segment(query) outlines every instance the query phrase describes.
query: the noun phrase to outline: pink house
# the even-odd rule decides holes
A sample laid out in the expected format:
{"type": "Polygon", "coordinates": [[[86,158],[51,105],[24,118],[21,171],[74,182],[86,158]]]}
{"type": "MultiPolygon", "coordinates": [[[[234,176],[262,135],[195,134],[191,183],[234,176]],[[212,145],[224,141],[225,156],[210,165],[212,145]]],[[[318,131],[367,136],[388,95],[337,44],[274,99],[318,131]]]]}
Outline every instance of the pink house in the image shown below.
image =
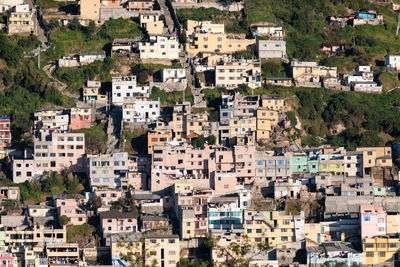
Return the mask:
{"type": "Polygon", "coordinates": [[[220,195],[232,193],[236,192],[237,179],[236,174],[235,172],[228,172],[222,173],[219,172],[213,177],[212,182],[212,189],[213,187],[215,195],[220,195]]]}
{"type": "Polygon", "coordinates": [[[137,217],[136,213],[132,212],[116,212],[109,211],[100,213],[100,218],[101,226],[103,234],[103,238],[111,234],[127,233],[132,232],[137,232],[138,230],[137,217]]]}
{"type": "Polygon", "coordinates": [[[94,194],[102,199],[103,205],[110,205],[115,202],[117,202],[120,198],[125,197],[125,192],[115,189],[95,189],[94,194]]]}
{"type": "Polygon", "coordinates": [[[0,203],[4,200],[19,200],[20,198],[20,191],[19,187],[0,187],[0,203]]]}
{"type": "Polygon", "coordinates": [[[361,239],[372,237],[379,235],[386,235],[386,213],[383,208],[375,205],[360,205],[360,213],[361,239]]]}
{"type": "Polygon", "coordinates": [[[255,146],[235,146],[234,148],[235,160],[235,165],[236,175],[238,179],[238,184],[250,184],[254,181],[255,177],[255,153],[256,151],[255,146]]]}
{"type": "Polygon", "coordinates": [[[0,267],[11,267],[18,266],[17,262],[17,258],[12,255],[13,254],[5,254],[0,256],[0,260],[1,264],[0,267]]]}
{"type": "Polygon", "coordinates": [[[235,146],[233,150],[229,150],[223,147],[215,147],[207,146],[203,149],[195,149],[184,144],[174,145],[169,144],[162,146],[153,146],[153,164],[151,174],[151,190],[154,192],[164,190],[178,181],[183,180],[191,184],[195,187],[206,188],[211,188],[212,180],[215,187],[215,178],[218,173],[234,173],[236,174],[236,180],[230,178],[230,184],[225,191],[232,191],[236,184],[251,184],[255,178],[255,146],[235,146]]]}
{"type": "Polygon", "coordinates": [[[90,128],[92,120],[91,111],[90,109],[72,108],[71,107],[70,116],[70,129],[72,130],[76,130],[84,128],[90,128]]]}
{"type": "Polygon", "coordinates": [[[79,206],[79,201],[75,200],[77,199],[56,199],[56,205],[58,212],[59,216],[67,216],[69,219],[69,224],[76,225],[80,225],[86,223],[88,219],[85,211],[82,210],[79,206]]]}

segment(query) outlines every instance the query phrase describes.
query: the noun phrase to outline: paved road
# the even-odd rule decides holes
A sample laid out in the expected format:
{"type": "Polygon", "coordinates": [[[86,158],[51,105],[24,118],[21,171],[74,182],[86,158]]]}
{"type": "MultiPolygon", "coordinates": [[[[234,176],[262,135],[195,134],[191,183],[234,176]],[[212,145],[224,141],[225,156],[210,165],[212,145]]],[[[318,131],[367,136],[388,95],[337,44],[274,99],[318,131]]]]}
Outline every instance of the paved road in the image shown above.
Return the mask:
{"type": "Polygon", "coordinates": [[[118,110],[114,108],[110,113],[108,118],[107,137],[108,135],[107,146],[107,152],[105,153],[111,153],[118,152],[120,149],[120,144],[122,121],[122,117],[121,110],[118,110]]]}

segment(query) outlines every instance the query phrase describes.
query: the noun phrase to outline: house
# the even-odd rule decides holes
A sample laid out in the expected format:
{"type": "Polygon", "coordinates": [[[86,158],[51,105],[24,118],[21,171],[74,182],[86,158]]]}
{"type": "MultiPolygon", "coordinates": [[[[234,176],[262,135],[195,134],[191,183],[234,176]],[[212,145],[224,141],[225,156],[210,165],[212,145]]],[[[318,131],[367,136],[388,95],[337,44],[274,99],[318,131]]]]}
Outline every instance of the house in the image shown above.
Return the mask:
{"type": "Polygon", "coordinates": [[[187,81],[186,77],[186,73],[185,69],[171,69],[167,68],[169,69],[162,69],[162,82],[165,83],[178,83],[183,84],[186,88],[187,81]]]}
{"type": "Polygon", "coordinates": [[[122,183],[120,179],[126,179],[128,172],[129,168],[128,163],[128,153],[116,153],[112,154],[92,155],[87,155],[88,162],[87,173],[90,180],[90,184],[92,188],[110,188],[117,189],[121,188],[122,183]]]}
{"type": "Polygon", "coordinates": [[[336,40],[338,41],[330,42],[325,42],[321,43],[320,48],[321,53],[322,53],[328,56],[333,57],[340,56],[344,56],[349,49],[351,49],[352,45],[346,41],[342,40],[336,40]]]}
{"type": "Polygon", "coordinates": [[[137,84],[136,76],[123,76],[121,77],[112,77],[112,103],[115,105],[121,106],[128,101],[131,101],[136,98],[145,98],[149,97],[150,91],[149,86],[141,86],[137,84]]]}
{"type": "Polygon", "coordinates": [[[279,59],[285,59],[287,58],[286,49],[286,42],[282,40],[257,40],[256,47],[256,53],[259,59],[265,58],[266,59],[270,59],[274,58],[279,59]]]}
{"type": "Polygon", "coordinates": [[[161,105],[159,100],[157,101],[140,99],[136,99],[128,103],[124,103],[122,107],[122,118],[123,122],[128,123],[147,123],[156,121],[160,115],[160,109],[161,105]]]}
{"type": "Polygon", "coordinates": [[[161,229],[167,229],[170,227],[169,220],[168,218],[160,216],[150,215],[145,215],[140,217],[141,225],[141,232],[144,232],[152,230],[161,229]]]}
{"type": "Polygon", "coordinates": [[[118,54],[126,56],[129,56],[134,53],[134,51],[137,46],[137,44],[138,40],[134,39],[122,38],[115,38],[112,43],[111,48],[111,55],[118,54]]]}
{"type": "Polygon", "coordinates": [[[153,1],[151,0],[128,0],[126,4],[127,9],[130,11],[149,11],[153,10],[153,1]]]}
{"type": "Polygon", "coordinates": [[[64,56],[58,60],[57,63],[58,67],[77,67],[79,66],[79,62],[77,56],[64,56]]]}
{"type": "Polygon", "coordinates": [[[356,70],[356,74],[348,74],[343,76],[346,83],[352,90],[357,92],[376,93],[381,93],[383,88],[383,86],[382,85],[378,85],[374,80],[374,76],[373,71],[372,71],[370,66],[358,66],[356,70]]]}
{"type": "Polygon", "coordinates": [[[105,61],[103,60],[107,57],[106,56],[105,52],[101,52],[103,53],[82,53],[78,54],[78,59],[80,64],[82,65],[86,65],[94,62],[98,60],[105,61]]]}
{"type": "Polygon", "coordinates": [[[349,242],[335,241],[330,241],[316,247],[315,246],[306,248],[307,252],[307,264],[318,264],[322,265],[327,262],[338,262],[343,263],[347,266],[351,266],[353,264],[363,264],[363,252],[360,252],[354,249],[353,245],[349,242]]]}
{"type": "Polygon", "coordinates": [[[72,130],[76,130],[86,128],[90,128],[91,126],[92,118],[91,113],[91,109],[79,108],[71,108],[70,113],[70,129],[72,130]]]}
{"type": "Polygon", "coordinates": [[[376,13],[376,11],[372,10],[363,10],[355,14],[355,16],[353,20],[353,26],[363,25],[367,24],[368,25],[375,25],[373,26],[379,25],[383,25],[383,16],[376,13]]]}
{"type": "Polygon", "coordinates": [[[352,21],[354,18],[354,16],[335,16],[337,15],[329,17],[329,23],[331,26],[335,26],[338,27],[343,28],[352,23],[352,21]]]}
{"type": "Polygon", "coordinates": [[[19,201],[20,199],[20,191],[19,187],[8,187],[2,186],[4,187],[0,187],[0,203],[5,200],[15,200],[19,201]]]}
{"type": "Polygon", "coordinates": [[[168,129],[164,130],[160,130],[154,129],[156,130],[151,130],[147,132],[147,138],[148,150],[148,154],[152,154],[153,150],[153,146],[157,145],[158,146],[162,146],[168,142],[172,141],[172,131],[168,129]]]}
{"type": "Polygon", "coordinates": [[[34,114],[34,125],[36,130],[55,131],[57,130],[62,131],[68,131],[70,127],[69,124],[70,116],[67,111],[68,110],[62,109],[43,109],[41,110],[37,110],[34,114]]]}
{"type": "Polygon", "coordinates": [[[18,5],[22,5],[24,4],[24,0],[4,0],[0,1],[0,13],[3,13],[8,11],[12,8],[18,5]]]}
{"type": "Polygon", "coordinates": [[[104,95],[100,93],[101,86],[101,82],[97,81],[90,81],[88,80],[85,87],[83,87],[82,97],[84,102],[87,103],[107,103],[108,99],[107,95],[104,95]]]}
{"type": "Polygon", "coordinates": [[[291,78],[283,77],[278,78],[270,77],[269,77],[264,79],[264,84],[269,85],[279,86],[290,87],[292,86],[292,80],[291,78]]]}
{"type": "Polygon", "coordinates": [[[4,158],[5,156],[5,150],[11,146],[11,124],[10,117],[8,116],[3,116],[5,115],[1,116],[0,117],[0,158],[4,158]]]}
{"type": "Polygon", "coordinates": [[[252,88],[256,88],[261,86],[261,64],[260,60],[253,60],[240,59],[236,60],[224,61],[218,63],[215,67],[215,87],[224,87],[228,89],[233,89],[238,87],[241,85],[246,85],[252,88]]]}
{"type": "Polygon", "coordinates": [[[151,12],[140,12],[139,19],[140,24],[142,28],[144,28],[147,33],[153,35],[158,35],[163,34],[164,27],[164,23],[160,18],[161,13],[157,11],[153,11],[151,12]]]}
{"type": "Polygon", "coordinates": [[[61,244],[53,243],[50,243],[46,244],[46,253],[48,260],[49,266],[62,265],[75,266],[79,266],[80,256],[78,243],[69,243],[61,244]]]}
{"type": "Polygon", "coordinates": [[[111,255],[112,265],[116,267],[120,267],[129,266],[132,264],[127,258],[128,253],[132,253],[132,257],[128,257],[134,261],[138,261],[147,255],[145,252],[144,243],[142,240],[142,233],[125,233],[123,234],[113,234],[109,236],[109,240],[110,246],[109,244],[111,255]]]}
{"type": "Polygon", "coordinates": [[[145,265],[152,265],[154,261],[158,263],[156,266],[175,267],[177,266],[180,260],[180,243],[178,235],[146,235],[145,238],[144,244],[146,251],[151,251],[148,256],[145,257],[145,265]]]}
{"type": "Polygon", "coordinates": [[[179,52],[180,46],[176,35],[169,35],[165,34],[163,35],[149,35],[148,39],[140,41],[138,46],[140,59],[163,59],[170,60],[179,59],[179,52]]]}
{"type": "Polygon", "coordinates": [[[59,172],[68,167],[73,172],[84,172],[85,168],[85,141],[83,133],[53,132],[48,133],[41,129],[34,138],[34,154],[28,158],[28,154],[24,155],[24,159],[13,159],[12,163],[13,179],[14,183],[20,183],[33,178],[39,178],[44,171],[55,171],[59,172]]]}
{"type": "Polygon", "coordinates": [[[255,24],[257,25],[252,25],[250,26],[253,36],[260,36],[269,38],[271,40],[283,40],[285,36],[284,30],[281,26],[277,26],[272,24],[264,24],[266,25],[260,24],[255,24]]]}
{"type": "Polygon", "coordinates": [[[391,237],[383,235],[384,236],[378,236],[371,238],[366,238],[362,239],[363,248],[364,264],[376,265],[381,264],[387,264],[394,261],[398,257],[399,243],[399,239],[396,237],[391,237]]]}
{"type": "Polygon", "coordinates": [[[69,198],[65,197],[63,198],[59,198],[55,200],[55,205],[57,209],[59,217],[60,216],[66,216],[69,220],[68,219],[68,224],[76,225],[80,225],[86,223],[87,223],[88,218],[86,213],[82,208],[80,204],[80,202],[73,198],[69,198]]]}
{"type": "Polygon", "coordinates": [[[14,7],[13,11],[9,13],[7,23],[7,30],[8,34],[32,34],[36,35],[36,27],[34,17],[36,14],[35,12],[31,10],[28,4],[24,4],[22,5],[18,5],[14,7]]]}
{"type": "Polygon", "coordinates": [[[384,235],[386,234],[386,218],[387,214],[381,207],[374,205],[360,205],[360,219],[361,235],[361,239],[384,235]]]}
{"type": "Polygon", "coordinates": [[[256,173],[256,182],[263,182],[267,179],[268,180],[274,180],[278,178],[287,178],[292,176],[292,153],[288,152],[283,154],[273,155],[269,155],[264,151],[257,151],[255,155],[256,159],[256,167],[255,165],[256,173]]]}
{"type": "Polygon", "coordinates": [[[385,61],[386,71],[389,72],[396,72],[394,73],[400,72],[400,55],[390,55],[390,54],[385,56],[385,61]]]}
{"type": "Polygon", "coordinates": [[[101,198],[102,202],[102,204],[106,206],[110,206],[114,203],[118,201],[120,198],[124,198],[126,196],[126,192],[121,191],[123,190],[108,188],[102,188],[98,187],[100,188],[93,188],[93,194],[101,198]]]}
{"type": "Polygon", "coordinates": [[[294,81],[296,86],[313,87],[321,87],[323,78],[337,78],[337,68],[335,67],[320,66],[315,62],[307,62],[295,60],[291,60],[291,65],[292,77],[294,81]]]}
{"type": "Polygon", "coordinates": [[[245,37],[241,35],[233,34],[225,34],[224,24],[217,24],[210,21],[199,21],[187,20],[185,25],[186,33],[189,42],[187,45],[187,49],[192,55],[196,55],[203,52],[208,52],[215,53],[213,52],[224,53],[235,53],[233,52],[249,49],[256,43],[255,39],[245,39],[245,37]]]}
{"type": "Polygon", "coordinates": [[[90,20],[95,21],[99,19],[100,15],[100,6],[101,4],[99,0],[81,0],[80,3],[80,18],[86,20],[90,20]]]}
{"type": "Polygon", "coordinates": [[[138,232],[137,215],[133,212],[115,212],[110,211],[106,212],[100,212],[100,221],[103,237],[107,237],[109,235],[114,234],[127,233],[131,233],[138,232]]]}

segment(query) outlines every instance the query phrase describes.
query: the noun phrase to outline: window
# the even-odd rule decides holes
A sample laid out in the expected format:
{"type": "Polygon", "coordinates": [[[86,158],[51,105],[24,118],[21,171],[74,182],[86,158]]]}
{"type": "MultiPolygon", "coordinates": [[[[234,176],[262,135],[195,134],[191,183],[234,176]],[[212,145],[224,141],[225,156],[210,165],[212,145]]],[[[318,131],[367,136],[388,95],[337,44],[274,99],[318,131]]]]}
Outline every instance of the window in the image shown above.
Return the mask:
{"type": "Polygon", "coordinates": [[[364,221],[370,221],[370,216],[364,216],[364,221]]]}
{"type": "MultiPolygon", "coordinates": [[[[378,223],[384,223],[385,221],[385,219],[383,218],[378,218],[378,223]]],[[[379,189],[380,189],[380,188],[379,187],[379,189]]]]}
{"type": "Polygon", "coordinates": [[[378,243],[376,244],[377,248],[386,248],[386,243],[378,243]]]}
{"type": "Polygon", "coordinates": [[[168,254],[169,255],[176,255],[176,251],[172,250],[173,251],[169,251],[168,254]]]}
{"type": "Polygon", "coordinates": [[[374,252],[366,252],[366,257],[374,257],[374,252]]]}
{"type": "Polygon", "coordinates": [[[374,248],[374,244],[372,243],[366,243],[365,246],[367,248],[374,248]]]}
{"type": "Polygon", "coordinates": [[[378,257],[386,257],[386,252],[378,252],[378,257]]]}

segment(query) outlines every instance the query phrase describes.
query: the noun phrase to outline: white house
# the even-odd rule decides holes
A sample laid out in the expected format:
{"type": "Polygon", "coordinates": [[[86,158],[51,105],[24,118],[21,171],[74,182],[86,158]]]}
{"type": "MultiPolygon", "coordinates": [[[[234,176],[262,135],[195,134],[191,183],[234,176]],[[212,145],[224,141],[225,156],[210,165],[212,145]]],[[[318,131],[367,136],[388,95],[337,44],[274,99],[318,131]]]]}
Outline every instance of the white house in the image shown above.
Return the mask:
{"type": "Polygon", "coordinates": [[[137,83],[136,76],[128,76],[124,77],[112,77],[112,104],[121,106],[124,103],[129,102],[129,99],[140,98],[145,98],[149,97],[150,90],[149,86],[138,86],[137,83]]]}
{"type": "Polygon", "coordinates": [[[107,57],[106,56],[105,52],[101,53],[80,53],[78,56],[80,64],[83,65],[92,63],[98,60],[103,60],[107,57]]]}
{"type": "Polygon", "coordinates": [[[273,40],[283,40],[284,36],[284,32],[282,27],[278,26],[270,25],[255,25],[251,27],[252,29],[252,34],[255,36],[263,36],[268,37],[273,40]]]}
{"type": "Polygon", "coordinates": [[[162,72],[162,82],[165,83],[174,83],[187,84],[186,74],[185,69],[163,69],[162,72]]]}
{"type": "Polygon", "coordinates": [[[179,43],[176,35],[149,35],[149,39],[145,41],[139,42],[139,54],[141,59],[165,59],[170,60],[179,59],[179,43]]]}
{"type": "Polygon", "coordinates": [[[257,54],[259,59],[263,58],[267,58],[265,59],[272,58],[283,59],[287,58],[286,51],[286,42],[281,40],[257,40],[256,49],[257,54]]]}
{"type": "Polygon", "coordinates": [[[371,93],[381,93],[383,88],[382,85],[378,85],[374,80],[374,76],[370,66],[358,66],[357,69],[356,74],[345,75],[344,78],[347,84],[353,91],[371,93]]]}
{"type": "Polygon", "coordinates": [[[400,55],[386,55],[385,58],[385,64],[387,72],[400,72],[400,55]]]}
{"type": "Polygon", "coordinates": [[[131,103],[124,103],[122,112],[123,116],[123,121],[127,123],[142,122],[154,122],[159,118],[160,114],[160,101],[146,100],[141,100],[137,99],[131,103]]]}

